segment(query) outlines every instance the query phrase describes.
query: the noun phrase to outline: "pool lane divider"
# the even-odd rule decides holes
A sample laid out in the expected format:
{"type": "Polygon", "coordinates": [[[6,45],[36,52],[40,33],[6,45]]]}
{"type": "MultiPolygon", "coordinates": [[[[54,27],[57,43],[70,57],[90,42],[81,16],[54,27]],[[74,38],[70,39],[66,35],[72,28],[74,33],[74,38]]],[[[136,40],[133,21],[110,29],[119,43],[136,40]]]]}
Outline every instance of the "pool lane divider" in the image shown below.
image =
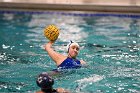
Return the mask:
{"type": "Polygon", "coordinates": [[[140,18],[140,14],[127,14],[121,13],[123,14],[117,13],[119,14],[113,13],[84,13],[78,12],[80,13],[76,12],[72,12],[58,11],[60,12],[56,11],[22,11],[8,10],[0,10],[0,14],[7,13],[8,14],[12,14],[10,13],[15,14],[42,14],[57,15],[71,16],[75,16],[88,17],[101,16],[102,18],[102,16],[106,17],[107,16],[119,17],[132,18],[140,18]]]}

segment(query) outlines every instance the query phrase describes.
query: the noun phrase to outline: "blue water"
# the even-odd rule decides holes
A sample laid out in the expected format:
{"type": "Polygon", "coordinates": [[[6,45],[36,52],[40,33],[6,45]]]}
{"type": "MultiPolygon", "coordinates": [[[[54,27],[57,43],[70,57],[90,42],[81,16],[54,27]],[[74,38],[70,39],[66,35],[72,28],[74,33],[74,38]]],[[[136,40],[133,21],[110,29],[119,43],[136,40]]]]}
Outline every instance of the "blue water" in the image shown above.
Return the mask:
{"type": "Polygon", "coordinates": [[[40,89],[36,84],[36,78],[39,73],[44,72],[50,71],[56,67],[55,63],[51,59],[43,48],[43,45],[49,41],[43,36],[43,31],[46,26],[50,24],[54,24],[58,26],[61,30],[60,35],[58,39],[54,45],[54,49],[62,54],[66,54],[65,48],[70,39],[78,42],[80,44],[81,48],[78,58],[82,58],[86,62],[88,66],[80,69],[74,70],[69,70],[55,77],[54,76],[55,81],[54,88],[61,87],[69,90],[73,92],[92,93],[140,93],[140,15],[116,14],[88,13],[74,12],[48,11],[40,12],[6,11],[0,11],[0,92],[33,92],[40,89]]]}

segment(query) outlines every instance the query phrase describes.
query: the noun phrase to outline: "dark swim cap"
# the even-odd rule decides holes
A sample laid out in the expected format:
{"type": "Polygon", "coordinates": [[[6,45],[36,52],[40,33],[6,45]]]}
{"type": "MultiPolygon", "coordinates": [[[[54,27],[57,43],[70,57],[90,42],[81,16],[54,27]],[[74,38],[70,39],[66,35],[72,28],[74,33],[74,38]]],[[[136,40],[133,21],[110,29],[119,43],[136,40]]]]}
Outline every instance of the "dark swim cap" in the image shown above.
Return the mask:
{"type": "Polygon", "coordinates": [[[49,73],[44,72],[42,73],[38,76],[38,77],[36,82],[39,87],[42,88],[51,88],[54,83],[54,80],[47,74],[49,73]]]}

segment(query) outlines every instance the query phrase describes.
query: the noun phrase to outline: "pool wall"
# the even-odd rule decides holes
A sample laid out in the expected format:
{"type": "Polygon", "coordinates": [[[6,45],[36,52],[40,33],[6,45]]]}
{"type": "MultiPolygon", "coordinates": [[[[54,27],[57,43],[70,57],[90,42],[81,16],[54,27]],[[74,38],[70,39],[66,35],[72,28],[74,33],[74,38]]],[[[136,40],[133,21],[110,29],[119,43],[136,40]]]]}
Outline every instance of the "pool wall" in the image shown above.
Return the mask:
{"type": "Polygon", "coordinates": [[[107,12],[121,12],[125,13],[123,12],[130,13],[140,13],[140,0],[116,0],[118,1],[114,0],[50,0],[52,1],[46,0],[19,0],[21,1],[17,0],[0,0],[0,9],[21,9],[34,10],[32,9],[37,10],[64,10],[68,11],[66,10],[79,11],[90,11],[107,12]]]}

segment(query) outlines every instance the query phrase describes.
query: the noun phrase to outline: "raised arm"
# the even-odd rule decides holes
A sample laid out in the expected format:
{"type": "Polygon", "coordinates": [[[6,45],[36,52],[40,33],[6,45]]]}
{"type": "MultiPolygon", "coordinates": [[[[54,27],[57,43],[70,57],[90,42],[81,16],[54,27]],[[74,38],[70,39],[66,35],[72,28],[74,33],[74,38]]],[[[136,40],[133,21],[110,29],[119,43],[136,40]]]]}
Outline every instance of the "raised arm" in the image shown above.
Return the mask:
{"type": "Polygon", "coordinates": [[[62,62],[66,57],[63,55],[55,51],[54,50],[52,47],[52,46],[54,42],[51,41],[49,42],[45,45],[45,49],[48,53],[48,54],[54,61],[57,65],[57,66],[61,64],[62,62]]]}

